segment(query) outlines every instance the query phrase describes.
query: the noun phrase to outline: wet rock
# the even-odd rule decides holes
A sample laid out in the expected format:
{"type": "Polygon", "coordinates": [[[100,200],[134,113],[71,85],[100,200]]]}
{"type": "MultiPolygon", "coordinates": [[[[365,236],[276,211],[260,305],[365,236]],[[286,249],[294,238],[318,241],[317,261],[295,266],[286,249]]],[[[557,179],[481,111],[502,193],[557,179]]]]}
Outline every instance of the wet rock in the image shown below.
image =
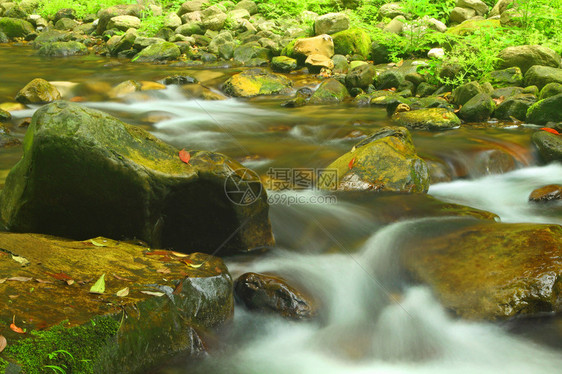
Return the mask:
{"type": "Polygon", "coordinates": [[[487,77],[491,84],[495,87],[518,86],[523,83],[523,77],[520,68],[516,66],[504,69],[492,71],[487,77]]]}
{"type": "Polygon", "coordinates": [[[58,30],[66,30],[70,31],[75,29],[79,24],[76,20],[71,19],[67,18],[60,18],[62,19],[58,20],[54,27],[58,30]]]}
{"type": "Polygon", "coordinates": [[[300,64],[303,64],[307,57],[313,54],[319,54],[331,58],[334,54],[334,46],[333,39],[328,35],[321,35],[311,38],[302,38],[294,40],[285,47],[282,54],[298,60],[300,64]]]}
{"type": "Polygon", "coordinates": [[[182,85],[189,84],[198,83],[198,80],[194,77],[187,75],[183,75],[179,74],[177,75],[169,76],[163,79],[165,85],[182,85]]]}
{"type": "Polygon", "coordinates": [[[473,173],[480,176],[485,175],[502,174],[514,170],[516,167],[516,161],[512,155],[504,150],[500,149],[490,149],[478,153],[473,160],[474,167],[473,173]]]}
{"type": "Polygon", "coordinates": [[[184,2],[180,7],[177,13],[179,17],[187,13],[203,10],[203,6],[210,4],[208,0],[192,0],[190,1],[184,2]]]}
{"type": "Polygon", "coordinates": [[[44,45],[56,42],[64,42],[72,40],[73,34],[69,32],[65,31],[57,30],[48,30],[39,34],[39,35],[33,42],[33,48],[38,49],[44,45]]]}
{"type": "Polygon", "coordinates": [[[424,97],[432,95],[438,88],[438,87],[434,85],[427,82],[421,82],[416,89],[416,94],[420,96],[420,97],[424,97]]]}
{"type": "Polygon", "coordinates": [[[27,21],[22,19],[6,17],[0,17],[0,32],[4,33],[7,37],[12,38],[21,37],[23,38],[35,31],[33,25],[27,21]]]}
{"type": "MultiPolygon", "coordinates": [[[[385,127],[371,135],[354,146],[351,151],[345,154],[328,166],[328,169],[337,169],[337,190],[382,191],[417,192],[427,192],[429,185],[429,173],[427,165],[416,153],[409,131],[403,127],[385,127]]],[[[333,189],[332,185],[327,185],[327,180],[320,188],[333,189]]]]}
{"type": "Polygon", "coordinates": [[[535,45],[524,45],[518,46],[508,47],[501,51],[498,56],[500,60],[499,65],[500,69],[516,66],[520,68],[522,73],[525,74],[529,68],[535,65],[547,66],[548,67],[559,68],[561,63],[561,57],[554,51],[547,47],[535,45]]]}
{"type": "Polygon", "coordinates": [[[556,161],[562,161],[562,136],[550,133],[546,131],[541,130],[534,133],[531,138],[532,142],[537,148],[542,159],[547,162],[556,161]]]}
{"type": "Polygon", "coordinates": [[[402,252],[402,262],[415,278],[431,287],[446,308],[452,309],[461,317],[472,319],[502,319],[545,312],[561,312],[561,291],[558,285],[562,272],[561,252],[562,244],[562,228],[557,225],[482,223],[478,223],[451,230],[445,235],[433,236],[422,240],[418,238],[402,252]]]}
{"type": "Polygon", "coordinates": [[[506,99],[497,106],[494,112],[494,116],[498,119],[505,120],[511,120],[515,119],[521,121],[525,121],[527,116],[527,112],[531,105],[532,105],[537,101],[535,96],[527,94],[519,94],[506,99]]]}
{"type": "Polygon", "coordinates": [[[201,11],[202,19],[202,25],[204,29],[217,31],[222,29],[227,19],[227,15],[223,12],[216,6],[213,5],[201,11]]]}
{"type": "Polygon", "coordinates": [[[122,52],[129,50],[133,48],[138,37],[137,31],[134,29],[129,29],[121,36],[115,36],[110,39],[106,44],[106,45],[109,50],[111,55],[115,56],[122,52]]]}
{"type": "Polygon", "coordinates": [[[286,56],[275,56],[271,61],[271,68],[274,72],[278,72],[287,73],[297,69],[297,60],[286,56]]]}
{"type": "Polygon", "coordinates": [[[263,48],[257,43],[248,43],[240,46],[234,49],[234,60],[243,64],[247,63],[252,59],[256,58],[260,58],[265,60],[269,60],[271,56],[271,52],[269,49],[263,48]]]}
{"type": "Polygon", "coordinates": [[[390,51],[388,45],[376,40],[372,42],[370,48],[370,52],[369,56],[373,63],[374,64],[378,64],[385,63],[389,61],[390,51]]]}
{"type": "Polygon", "coordinates": [[[487,14],[489,9],[487,4],[480,0],[457,0],[456,5],[458,7],[468,8],[471,9],[475,10],[477,15],[480,16],[487,14]]]}
{"type": "Polygon", "coordinates": [[[335,79],[331,78],[323,82],[322,83],[310,98],[309,103],[311,104],[320,105],[337,104],[341,102],[350,96],[348,91],[344,85],[335,79]]]}
{"type": "Polygon", "coordinates": [[[562,200],[562,185],[552,184],[554,185],[549,185],[541,187],[533,191],[532,192],[529,197],[529,201],[536,202],[546,202],[554,200],[562,200]]]}
{"type": "MultiPolygon", "coordinates": [[[[11,120],[12,116],[11,113],[5,110],[0,108],[0,122],[5,122],[11,120]]],[[[4,127],[0,127],[0,131],[1,131],[5,132],[3,128],[4,127]]]]}
{"type": "Polygon", "coordinates": [[[559,109],[562,108],[562,94],[558,94],[539,101],[534,104],[528,109],[527,114],[527,118],[528,122],[539,125],[544,125],[548,122],[558,122],[562,121],[562,111],[559,109]]]}
{"type": "Polygon", "coordinates": [[[495,104],[491,97],[488,93],[480,93],[472,98],[462,107],[458,113],[459,117],[468,122],[482,122],[488,120],[493,112],[495,108],[495,104]]]}
{"type": "Polygon", "coordinates": [[[248,309],[278,314],[283,317],[298,320],[304,320],[314,318],[317,314],[316,302],[309,296],[288,284],[286,280],[277,276],[254,273],[245,273],[238,278],[235,282],[234,289],[236,299],[245,305],[248,309]]]}
{"type": "Polygon", "coordinates": [[[76,10],[71,8],[65,8],[58,10],[55,14],[53,18],[53,23],[57,23],[60,19],[65,18],[72,19],[76,19],[76,10]]]}
{"type": "Polygon", "coordinates": [[[250,69],[238,74],[236,74],[227,80],[224,85],[224,90],[228,95],[236,97],[251,97],[259,95],[268,95],[280,93],[287,91],[292,86],[292,82],[282,75],[271,73],[263,69],[255,68],[257,69],[250,69]]]}
{"type": "Polygon", "coordinates": [[[209,53],[210,52],[218,54],[221,46],[223,46],[228,44],[232,44],[234,46],[236,45],[234,41],[234,39],[232,33],[228,32],[223,32],[212,38],[212,39],[208,46],[209,53]]]}
{"type": "Polygon", "coordinates": [[[333,72],[336,74],[345,74],[347,73],[349,69],[349,65],[346,57],[342,55],[335,55],[331,58],[334,64],[333,72]]]}
{"type": "Polygon", "coordinates": [[[364,58],[368,57],[370,52],[371,42],[370,36],[365,30],[357,28],[345,30],[332,35],[334,46],[334,53],[344,55],[360,55],[364,58]]]}
{"type": "Polygon", "coordinates": [[[201,34],[205,31],[203,31],[202,23],[199,21],[190,21],[176,28],[175,33],[178,34],[185,36],[191,36],[197,34],[201,34]]]}
{"type": "Polygon", "coordinates": [[[81,55],[87,55],[88,51],[87,47],[83,44],[79,42],[75,41],[69,41],[65,42],[44,43],[40,48],[37,53],[39,55],[44,56],[59,57],[63,57],[81,55]]]}
{"type": "Polygon", "coordinates": [[[139,238],[156,247],[174,248],[183,251],[215,251],[218,247],[225,253],[236,251],[246,251],[273,243],[265,193],[258,179],[254,179],[247,169],[221,154],[203,151],[192,151],[188,165],[179,159],[177,149],[162,142],[140,128],[128,125],[107,114],[66,102],[59,101],[42,107],[35,113],[24,142],[24,156],[9,173],[0,200],[3,220],[12,231],[45,233],[79,239],[102,235],[118,239],[127,238],[139,238]],[[244,199],[235,193],[242,185],[246,187],[244,199]]]}
{"type": "Polygon", "coordinates": [[[350,24],[349,16],[344,13],[329,13],[321,16],[316,19],[314,25],[315,35],[329,34],[333,34],[338,32],[343,31],[348,29],[350,24]]]}
{"type": "Polygon", "coordinates": [[[141,20],[137,17],[129,15],[124,15],[120,16],[112,17],[109,21],[107,25],[107,29],[116,29],[122,31],[126,31],[131,28],[135,28],[136,29],[140,28],[141,24],[141,20]]]}
{"type": "Polygon", "coordinates": [[[463,105],[476,95],[484,92],[479,83],[475,81],[471,81],[460,86],[453,90],[452,95],[452,100],[454,104],[459,105],[463,105]]]}
{"type": "Polygon", "coordinates": [[[99,20],[97,25],[96,32],[101,35],[107,28],[108,23],[113,17],[122,16],[132,16],[140,18],[143,8],[143,6],[136,4],[122,4],[103,9],[98,12],[97,16],[99,20]]]}
{"type": "Polygon", "coordinates": [[[226,100],[228,97],[220,93],[214,91],[210,89],[199,84],[188,84],[181,87],[182,91],[187,97],[191,99],[212,100],[212,101],[219,100],[226,100]]]}
{"type": "Polygon", "coordinates": [[[373,84],[376,77],[376,69],[373,65],[369,64],[362,64],[350,70],[345,79],[347,86],[351,88],[356,87],[366,89],[369,85],[373,84]]]}
{"type": "Polygon", "coordinates": [[[259,12],[258,7],[254,1],[248,0],[242,0],[235,5],[234,9],[243,9],[247,10],[250,14],[251,16],[259,12]]]}
{"type": "Polygon", "coordinates": [[[503,88],[498,88],[494,90],[493,90],[491,94],[492,98],[498,99],[502,97],[503,96],[505,100],[505,98],[509,98],[523,93],[524,91],[525,90],[521,87],[501,87],[503,88]]]}
{"type": "Polygon", "coordinates": [[[451,111],[445,108],[428,108],[426,109],[422,109],[411,111],[396,113],[392,118],[395,125],[405,127],[411,129],[434,130],[444,130],[459,127],[461,123],[460,119],[451,111]]]}
{"type": "Polygon", "coordinates": [[[535,65],[528,69],[524,76],[524,85],[529,86],[534,85],[538,87],[539,90],[543,88],[546,84],[551,83],[562,83],[562,69],[558,68],[549,67],[545,66],[535,65]]]}
{"type": "Polygon", "coordinates": [[[142,84],[135,80],[129,80],[122,82],[117,85],[109,90],[108,94],[110,98],[121,98],[126,96],[130,94],[141,90],[142,84]]]}
{"type": "Polygon", "coordinates": [[[25,19],[27,18],[27,14],[25,10],[23,9],[18,5],[13,5],[5,10],[3,16],[6,17],[14,18],[25,19]]]}
{"type": "Polygon", "coordinates": [[[310,73],[316,74],[320,72],[323,68],[326,69],[331,70],[335,67],[332,59],[322,55],[314,55],[314,54],[307,57],[305,61],[305,65],[308,69],[310,73]]]}
{"type": "Polygon", "coordinates": [[[393,70],[389,69],[384,71],[379,74],[376,80],[376,86],[378,90],[390,89],[393,88],[397,89],[402,86],[405,82],[405,77],[403,73],[397,70],[393,70]]]}
{"type": "Polygon", "coordinates": [[[74,358],[65,363],[68,371],[85,373],[92,372],[92,368],[107,373],[127,373],[148,371],[171,355],[195,356],[205,351],[203,344],[204,335],[199,335],[195,330],[217,328],[232,318],[234,303],[231,278],[225,265],[219,258],[199,253],[180,258],[169,251],[151,251],[144,246],[97,237],[87,241],[73,241],[34,234],[18,234],[2,232],[0,236],[0,245],[5,251],[29,262],[24,267],[9,256],[0,257],[0,273],[7,278],[19,276],[29,278],[30,282],[6,281],[0,289],[0,298],[5,299],[14,294],[20,295],[15,306],[0,309],[0,319],[11,321],[15,312],[17,325],[24,324],[30,334],[17,334],[11,331],[3,331],[11,346],[2,352],[2,357],[15,363],[11,367],[20,365],[24,372],[40,372],[45,365],[54,363],[47,353],[62,349],[74,358]],[[101,275],[105,274],[105,292],[98,294],[89,293],[90,288],[101,275]],[[127,297],[119,297],[116,293],[128,289],[127,297]],[[33,295],[25,296],[33,282],[33,295]],[[186,264],[200,265],[197,269],[186,264]]]}
{"type": "Polygon", "coordinates": [[[562,83],[554,82],[545,85],[541,90],[539,94],[539,98],[540,100],[545,99],[549,97],[557,95],[562,93],[562,83]]]}
{"type": "Polygon", "coordinates": [[[23,104],[35,104],[46,103],[51,102],[55,100],[59,100],[61,96],[58,90],[51,84],[47,81],[40,78],[36,78],[28,83],[26,86],[19,91],[15,98],[17,101],[23,104]]]}
{"type": "Polygon", "coordinates": [[[175,60],[179,58],[181,54],[179,47],[172,43],[163,41],[163,42],[151,45],[144,49],[135,56],[132,60],[134,62],[157,62],[175,60]]]}

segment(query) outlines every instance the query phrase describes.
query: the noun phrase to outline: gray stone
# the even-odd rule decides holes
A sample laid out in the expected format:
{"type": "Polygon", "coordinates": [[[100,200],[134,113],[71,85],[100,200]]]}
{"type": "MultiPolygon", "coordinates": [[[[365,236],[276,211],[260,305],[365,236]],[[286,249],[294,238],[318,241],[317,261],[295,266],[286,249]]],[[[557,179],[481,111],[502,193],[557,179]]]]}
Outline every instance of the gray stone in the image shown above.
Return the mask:
{"type": "Polygon", "coordinates": [[[535,65],[528,69],[524,76],[524,84],[527,86],[536,85],[540,91],[547,83],[562,83],[562,69],[558,68],[551,67],[538,65],[535,65]]]}
{"type": "Polygon", "coordinates": [[[495,104],[491,97],[488,93],[480,93],[475,96],[468,101],[460,110],[458,114],[461,118],[467,122],[481,122],[486,121],[489,119],[495,108],[495,104]]]}
{"type": "Polygon", "coordinates": [[[450,22],[457,23],[459,24],[476,16],[476,12],[474,9],[468,8],[459,7],[455,7],[451,12],[449,18],[450,22]]]}
{"type": "Polygon", "coordinates": [[[537,45],[524,45],[518,46],[508,47],[501,51],[498,56],[500,60],[498,67],[501,69],[516,66],[520,68],[522,73],[525,74],[529,68],[535,65],[549,66],[550,67],[559,68],[561,63],[561,57],[556,52],[549,48],[537,45]]]}
{"type": "Polygon", "coordinates": [[[349,29],[350,21],[348,15],[343,13],[328,13],[317,18],[314,24],[315,34],[317,35],[328,34],[332,34],[341,31],[349,29]]]}

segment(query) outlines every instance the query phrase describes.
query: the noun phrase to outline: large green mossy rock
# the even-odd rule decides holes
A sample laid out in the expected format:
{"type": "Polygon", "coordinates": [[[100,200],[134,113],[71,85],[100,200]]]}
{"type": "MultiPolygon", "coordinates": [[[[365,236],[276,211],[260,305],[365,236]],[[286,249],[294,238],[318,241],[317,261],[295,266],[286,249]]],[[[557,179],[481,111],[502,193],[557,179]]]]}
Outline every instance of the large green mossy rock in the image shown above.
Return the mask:
{"type": "Polygon", "coordinates": [[[351,55],[358,54],[366,58],[369,56],[371,43],[371,39],[369,35],[365,30],[357,28],[353,28],[336,33],[332,35],[334,47],[334,54],[351,55]]]}
{"type": "Polygon", "coordinates": [[[146,247],[99,237],[84,241],[72,241],[35,234],[0,233],[0,299],[11,300],[10,295],[17,295],[17,301],[0,309],[0,320],[11,323],[15,319],[16,325],[26,329],[26,334],[18,334],[7,328],[2,331],[9,344],[0,355],[0,373],[10,363],[12,369],[21,368],[26,373],[46,373],[46,365],[66,365],[68,373],[128,373],[145,372],[155,365],[174,355],[190,356],[200,354],[206,337],[199,332],[217,327],[232,318],[234,304],[231,278],[224,264],[219,258],[197,253],[182,258],[167,250],[151,251],[146,247]],[[105,291],[101,294],[90,293],[90,287],[105,273],[105,291]],[[58,350],[63,350],[73,355],[71,360],[66,354],[56,355],[50,360],[49,355],[58,350]],[[129,292],[123,296],[115,295],[126,288],[129,292]]]}
{"type": "Polygon", "coordinates": [[[284,76],[279,74],[271,73],[264,69],[254,68],[234,75],[225,82],[223,89],[228,95],[236,97],[252,97],[260,95],[271,95],[286,92],[292,86],[292,82],[284,76]]]}
{"type": "Polygon", "coordinates": [[[530,106],[527,112],[527,122],[539,125],[543,125],[549,122],[558,122],[562,121],[562,94],[558,94],[539,101],[534,104],[530,106]]]}
{"type": "Polygon", "coordinates": [[[453,310],[461,317],[473,319],[501,319],[544,312],[562,312],[562,289],[559,284],[562,277],[562,228],[558,225],[477,223],[446,231],[445,225],[439,225],[439,235],[431,234],[431,227],[424,231],[428,234],[426,239],[415,238],[415,243],[408,244],[402,254],[402,261],[407,269],[420,281],[426,283],[430,286],[446,308],[453,310]]]}
{"type": "Polygon", "coordinates": [[[551,83],[562,83],[562,69],[547,66],[535,65],[528,69],[524,76],[524,82],[526,86],[537,86],[540,91],[545,85],[551,83]]]}
{"type": "Polygon", "coordinates": [[[555,161],[562,162],[562,135],[557,135],[543,130],[535,132],[532,136],[532,142],[537,148],[542,159],[547,162],[555,161]]]}
{"type": "Polygon", "coordinates": [[[433,130],[442,130],[455,128],[461,125],[460,119],[450,110],[446,108],[429,108],[425,109],[422,109],[411,111],[395,113],[392,118],[394,124],[412,129],[433,130]]]}
{"type": "Polygon", "coordinates": [[[69,41],[65,42],[60,42],[46,43],[42,45],[37,53],[42,56],[62,57],[78,55],[84,55],[88,54],[88,50],[86,46],[80,42],[74,41],[69,41]]]}
{"type": "Polygon", "coordinates": [[[491,96],[487,93],[481,93],[476,95],[469,100],[464,104],[458,113],[459,117],[468,122],[480,122],[487,121],[495,110],[495,104],[491,96]]]}
{"type": "Polygon", "coordinates": [[[61,99],[61,95],[57,88],[47,81],[41,78],[36,78],[31,81],[18,92],[15,98],[17,101],[23,104],[39,104],[46,103],[61,99]]]}
{"type": "Polygon", "coordinates": [[[220,153],[193,151],[188,165],[179,159],[177,149],[162,142],[140,128],[128,125],[107,114],[71,103],[59,101],[42,107],[35,114],[25,136],[23,157],[9,173],[0,200],[2,218],[9,229],[14,231],[43,233],[78,239],[101,235],[115,239],[139,238],[154,246],[169,247],[188,252],[199,251],[243,251],[272,244],[273,240],[268,215],[267,197],[256,177],[252,180],[250,171],[220,153]],[[250,199],[236,200],[236,195],[226,194],[243,187],[250,199]]]}
{"type": "Polygon", "coordinates": [[[522,45],[504,48],[498,55],[498,67],[502,69],[515,66],[519,67],[524,75],[530,67],[537,65],[559,68],[561,63],[561,57],[556,52],[549,48],[537,45],[522,45]]]}
{"type": "Polygon", "coordinates": [[[329,79],[321,83],[321,84],[311,97],[309,101],[310,104],[322,105],[331,104],[337,104],[341,102],[350,97],[350,95],[348,91],[344,85],[335,79],[329,79]]]}
{"type": "Polygon", "coordinates": [[[429,185],[429,172],[426,162],[417,155],[409,131],[403,127],[385,127],[354,146],[351,151],[340,157],[326,168],[337,172],[337,186],[333,186],[333,180],[326,178],[321,179],[325,182],[319,186],[324,189],[353,190],[414,192],[427,192],[429,185]]]}
{"type": "Polygon", "coordinates": [[[135,56],[132,60],[134,62],[150,62],[148,63],[167,61],[171,60],[175,60],[179,58],[181,54],[179,47],[173,43],[169,42],[160,42],[162,43],[153,44],[144,49],[135,56]]]}
{"type": "Polygon", "coordinates": [[[0,31],[10,38],[23,37],[34,32],[34,28],[31,23],[25,20],[16,18],[4,17],[0,17],[0,31]]]}

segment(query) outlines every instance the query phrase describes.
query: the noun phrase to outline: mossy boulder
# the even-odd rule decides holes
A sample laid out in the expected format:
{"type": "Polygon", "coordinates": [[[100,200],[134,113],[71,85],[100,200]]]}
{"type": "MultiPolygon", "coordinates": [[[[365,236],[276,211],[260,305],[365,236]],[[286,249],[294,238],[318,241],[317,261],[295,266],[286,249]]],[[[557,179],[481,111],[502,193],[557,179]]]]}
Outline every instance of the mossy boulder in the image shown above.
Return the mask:
{"type": "Polygon", "coordinates": [[[350,96],[348,91],[344,85],[335,79],[331,78],[323,82],[313,94],[310,98],[309,103],[317,105],[338,104],[350,96]]]}
{"type": "Polygon", "coordinates": [[[15,98],[17,101],[23,104],[36,104],[52,102],[61,98],[60,92],[51,84],[47,81],[40,78],[36,78],[28,83],[26,86],[19,91],[15,98]]]}
{"type": "Polygon", "coordinates": [[[468,319],[503,319],[546,312],[562,312],[562,291],[559,285],[562,274],[562,228],[558,225],[483,223],[473,222],[462,227],[447,227],[441,224],[438,229],[440,235],[431,235],[432,229],[428,227],[426,238],[415,238],[415,243],[410,243],[401,254],[403,264],[416,279],[429,285],[445,307],[468,319]]]}
{"type": "Polygon", "coordinates": [[[135,56],[132,60],[134,62],[160,62],[164,61],[175,60],[179,58],[181,54],[179,47],[173,43],[169,42],[160,42],[162,43],[153,44],[144,49],[135,56]]]}
{"type": "Polygon", "coordinates": [[[488,120],[493,112],[495,108],[495,104],[491,97],[488,93],[480,93],[473,97],[462,107],[458,113],[459,117],[468,122],[482,122],[488,120]]]}
{"type": "Polygon", "coordinates": [[[175,29],[175,33],[178,34],[185,36],[190,36],[196,34],[203,34],[204,30],[201,22],[199,21],[189,21],[184,24],[180,26],[175,29]]]}
{"type": "Polygon", "coordinates": [[[346,85],[350,88],[356,87],[360,88],[365,89],[374,83],[376,77],[377,71],[374,65],[367,64],[362,64],[351,69],[348,73],[345,78],[346,85]]]}
{"type": "Polygon", "coordinates": [[[86,46],[80,42],[74,41],[68,41],[64,42],[60,42],[46,43],[41,46],[37,53],[39,55],[44,56],[59,57],[63,57],[79,55],[84,55],[88,54],[88,50],[86,46]]]}
{"type": "Polygon", "coordinates": [[[559,68],[561,63],[561,57],[556,52],[549,48],[537,45],[524,45],[520,46],[516,46],[508,47],[501,51],[498,56],[499,59],[498,66],[501,69],[516,66],[520,68],[522,73],[525,74],[529,68],[535,65],[548,66],[548,67],[559,68]]]}
{"type": "Polygon", "coordinates": [[[244,251],[273,243],[268,214],[266,196],[257,177],[252,179],[249,170],[221,154],[202,151],[192,151],[188,165],[180,160],[177,149],[160,141],[140,128],[128,125],[107,114],[67,102],[59,101],[40,108],[34,115],[25,137],[23,158],[10,171],[0,198],[2,218],[9,229],[14,231],[43,233],[79,239],[101,235],[115,239],[139,238],[154,246],[187,251],[214,251],[220,247],[223,252],[244,251]],[[244,186],[250,200],[238,201],[235,193],[228,193],[244,186]]]}
{"type": "Polygon", "coordinates": [[[487,80],[495,87],[520,86],[523,82],[523,76],[520,68],[516,66],[503,69],[490,72],[484,79],[487,80]]]}
{"type": "Polygon", "coordinates": [[[528,69],[524,76],[524,82],[525,86],[537,86],[540,91],[546,84],[551,83],[562,83],[562,69],[547,66],[535,65],[528,69]]]}
{"type": "Polygon", "coordinates": [[[562,121],[562,94],[558,94],[539,101],[534,104],[530,106],[527,112],[527,121],[534,124],[540,125],[544,125],[548,122],[558,122],[562,121]]]}
{"type": "Polygon", "coordinates": [[[126,31],[131,28],[135,28],[136,29],[140,28],[141,24],[141,20],[137,17],[129,15],[122,15],[120,16],[112,17],[109,21],[107,25],[107,29],[116,29],[122,31],[126,31]]]}
{"type": "Polygon", "coordinates": [[[235,61],[245,64],[251,60],[255,58],[260,58],[268,61],[271,57],[271,51],[266,48],[262,48],[259,44],[255,43],[248,43],[239,46],[235,48],[233,56],[235,61]]]}
{"type": "Polygon", "coordinates": [[[12,38],[21,37],[25,37],[29,34],[33,33],[35,30],[32,24],[25,20],[16,18],[4,17],[0,17],[0,32],[4,33],[7,37],[12,38]]]}
{"type": "Polygon", "coordinates": [[[393,88],[397,89],[404,85],[405,81],[405,77],[403,73],[398,70],[390,69],[382,72],[377,76],[376,82],[376,86],[378,90],[390,89],[393,88]]]}
{"type": "Polygon", "coordinates": [[[74,30],[79,24],[76,20],[67,18],[61,18],[61,19],[57,21],[54,27],[58,30],[74,30]]]}
{"type": "Polygon", "coordinates": [[[555,161],[562,162],[562,136],[558,135],[545,131],[540,130],[534,133],[531,138],[532,142],[536,147],[542,159],[546,162],[550,162],[555,161]]]}
{"type": "Polygon", "coordinates": [[[333,169],[337,174],[337,186],[333,186],[329,178],[323,178],[320,187],[326,189],[351,190],[374,191],[427,192],[429,185],[429,172],[426,162],[417,155],[409,131],[403,127],[384,127],[357,144],[348,152],[329,165],[326,169],[333,169]]]}
{"type": "Polygon", "coordinates": [[[8,329],[1,332],[10,343],[2,353],[0,364],[10,362],[13,369],[18,367],[27,373],[43,373],[46,365],[66,365],[68,372],[87,373],[130,373],[147,371],[170,355],[181,354],[187,356],[200,354],[205,337],[200,331],[218,327],[232,318],[234,304],[231,278],[225,265],[219,258],[198,253],[181,258],[166,250],[151,251],[147,247],[100,237],[83,241],[73,241],[35,234],[0,233],[0,246],[4,255],[0,257],[0,298],[10,300],[9,295],[18,295],[18,300],[7,308],[0,309],[0,320],[11,321],[15,318],[15,325],[26,328],[26,334],[18,334],[8,329]],[[90,287],[105,273],[105,291],[100,294],[89,293],[90,287]],[[72,360],[66,354],[49,358],[50,353],[62,349],[72,355],[72,360]],[[20,281],[10,279],[19,276],[20,281]]]}
{"type": "Polygon", "coordinates": [[[261,95],[271,95],[286,92],[292,86],[292,82],[284,76],[276,73],[271,73],[266,70],[258,68],[253,68],[234,75],[226,81],[223,87],[224,90],[228,95],[236,97],[251,97],[261,95]]]}
{"type": "Polygon", "coordinates": [[[515,119],[521,121],[525,121],[527,116],[527,112],[531,105],[532,105],[537,101],[535,95],[525,94],[519,94],[506,99],[497,106],[494,112],[494,116],[498,119],[505,120],[509,121],[515,119]]]}
{"type": "Polygon", "coordinates": [[[539,94],[539,98],[540,100],[545,99],[549,97],[557,95],[562,93],[562,83],[554,82],[545,85],[541,90],[539,94]]]}
{"type": "Polygon", "coordinates": [[[107,28],[108,24],[113,17],[128,15],[140,18],[142,16],[143,6],[139,4],[120,4],[122,5],[117,5],[104,9],[100,10],[97,14],[99,20],[97,25],[96,32],[101,35],[107,28]]]}
{"type": "Polygon", "coordinates": [[[336,54],[347,55],[361,55],[364,59],[369,56],[371,44],[371,39],[369,35],[365,30],[357,28],[353,28],[347,30],[341,31],[332,35],[334,46],[334,51],[336,54]]]}
{"type": "Polygon", "coordinates": [[[287,73],[297,69],[298,65],[297,64],[297,60],[286,56],[275,56],[271,61],[271,69],[275,72],[287,73]]]}
{"type": "Polygon", "coordinates": [[[65,42],[69,41],[74,37],[73,33],[67,31],[57,30],[48,30],[41,32],[33,42],[33,49],[40,49],[43,45],[52,43],[57,42],[65,42]]]}
{"type": "Polygon", "coordinates": [[[483,92],[483,90],[478,82],[474,81],[471,81],[460,86],[455,89],[452,93],[452,100],[454,104],[459,105],[463,105],[475,96],[483,92]]]}
{"type": "Polygon", "coordinates": [[[445,33],[456,36],[464,36],[468,35],[473,34],[479,30],[488,28],[491,29],[497,29],[501,28],[500,20],[496,19],[478,19],[476,18],[474,19],[467,20],[455,26],[449,28],[445,33]]]}
{"type": "Polygon", "coordinates": [[[460,119],[451,110],[444,108],[429,108],[425,109],[421,109],[412,111],[399,112],[393,115],[392,120],[395,125],[405,127],[411,129],[434,130],[441,130],[455,128],[461,125],[460,119]]]}

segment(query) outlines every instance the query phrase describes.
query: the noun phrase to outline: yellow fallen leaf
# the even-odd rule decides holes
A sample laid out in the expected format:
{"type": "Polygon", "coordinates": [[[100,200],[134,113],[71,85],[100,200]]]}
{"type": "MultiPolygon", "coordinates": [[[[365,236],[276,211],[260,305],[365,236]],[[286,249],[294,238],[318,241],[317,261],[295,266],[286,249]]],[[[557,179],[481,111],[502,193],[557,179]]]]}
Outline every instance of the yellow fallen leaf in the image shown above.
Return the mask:
{"type": "Polygon", "coordinates": [[[90,289],[89,293],[99,294],[103,294],[105,291],[105,272],[96,282],[90,289]]]}
{"type": "Polygon", "coordinates": [[[116,296],[121,297],[125,297],[129,295],[129,287],[126,287],[116,292],[116,296]]]}
{"type": "Polygon", "coordinates": [[[100,247],[107,247],[107,245],[96,241],[92,239],[90,239],[89,242],[95,246],[100,247]]]}
{"type": "Polygon", "coordinates": [[[200,268],[203,264],[204,263],[198,264],[187,263],[187,265],[193,268],[200,268]]]}
{"type": "Polygon", "coordinates": [[[187,254],[178,252],[171,251],[173,252],[171,252],[174,256],[182,258],[190,256],[191,255],[187,254]]]}
{"type": "Polygon", "coordinates": [[[160,297],[165,295],[166,294],[162,292],[148,291],[140,291],[141,293],[153,296],[160,297]]]}
{"type": "Polygon", "coordinates": [[[69,284],[69,286],[75,283],[75,281],[71,279],[69,280],[67,280],[65,281],[68,286],[69,284]]]}
{"type": "Polygon", "coordinates": [[[23,266],[26,266],[30,264],[29,260],[21,256],[13,255],[11,256],[13,260],[19,263],[23,266]]]}
{"type": "Polygon", "coordinates": [[[0,278],[0,284],[1,284],[7,281],[7,278],[0,278]]]}

